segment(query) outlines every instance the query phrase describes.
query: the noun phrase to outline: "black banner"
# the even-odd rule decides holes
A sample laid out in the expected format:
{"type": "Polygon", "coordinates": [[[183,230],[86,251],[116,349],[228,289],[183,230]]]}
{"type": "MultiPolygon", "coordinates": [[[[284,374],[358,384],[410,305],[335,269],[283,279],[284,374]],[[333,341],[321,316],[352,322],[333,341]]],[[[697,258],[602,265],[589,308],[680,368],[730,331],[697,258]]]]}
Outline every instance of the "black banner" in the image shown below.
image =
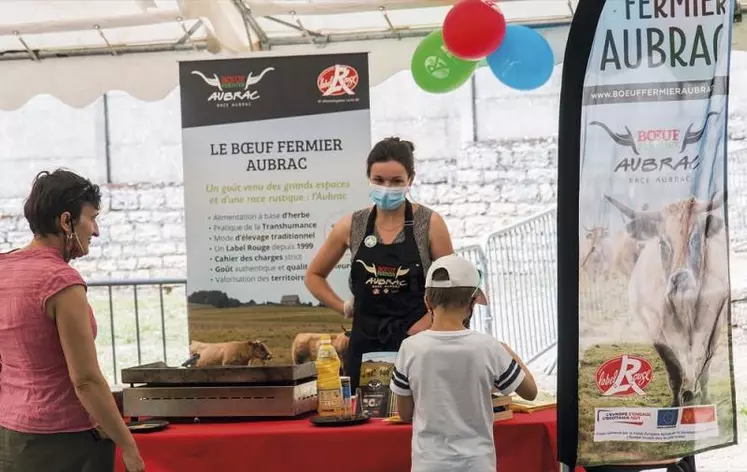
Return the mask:
{"type": "Polygon", "coordinates": [[[180,80],[182,115],[182,127],[186,128],[342,112],[368,109],[370,97],[368,74],[364,73],[368,66],[367,53],[272,57],[184,62],[180,64],[180,80]]]}

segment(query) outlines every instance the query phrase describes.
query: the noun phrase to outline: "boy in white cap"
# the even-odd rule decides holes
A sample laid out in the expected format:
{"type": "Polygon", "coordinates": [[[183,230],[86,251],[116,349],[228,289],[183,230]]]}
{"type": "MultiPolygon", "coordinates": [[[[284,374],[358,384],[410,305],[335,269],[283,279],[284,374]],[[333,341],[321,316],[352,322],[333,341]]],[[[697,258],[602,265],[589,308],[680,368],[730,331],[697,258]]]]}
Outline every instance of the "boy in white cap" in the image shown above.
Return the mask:
{"type": "Polygon", "coordinates": [[[399,415],[404,421],[413,421],[412,456],[412,472],[495,472],[497,463],[493,433],[493,410],[491,394],[494,388],[505,395],[515,392],[524,399],[533,400],[537,394],[537,386],[529,370],[510,348],[489,335],[466,329],[465,324],[471,315],[475,304],[488,304],[485,295],[479,287],[481,275],[472,263],[454,254],[439,258],[433,262],[426,277],[425,303],[434,318],[431,328],[405,339],[398,353],[390,386],[397,399],[399,415]]]}

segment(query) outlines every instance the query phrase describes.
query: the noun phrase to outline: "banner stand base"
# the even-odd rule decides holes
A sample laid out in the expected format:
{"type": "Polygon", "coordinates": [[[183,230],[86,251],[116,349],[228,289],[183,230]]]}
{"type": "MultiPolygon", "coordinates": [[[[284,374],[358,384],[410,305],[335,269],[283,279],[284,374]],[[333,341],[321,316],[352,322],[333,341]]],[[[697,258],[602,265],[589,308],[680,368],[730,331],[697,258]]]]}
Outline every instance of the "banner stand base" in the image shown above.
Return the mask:
{"type": "MultiPolygon", "coordinates": [[[[666,469],[667,472],[697,472],[694,456],[689,456],[676,462],[671,463],[657,464],[615,465],[605,465],[589,467],[585,468],[586,472],[640,472],[666,469]]],[[[561,464],[561,472],[572,472],[568,466],[561,464]]]]}

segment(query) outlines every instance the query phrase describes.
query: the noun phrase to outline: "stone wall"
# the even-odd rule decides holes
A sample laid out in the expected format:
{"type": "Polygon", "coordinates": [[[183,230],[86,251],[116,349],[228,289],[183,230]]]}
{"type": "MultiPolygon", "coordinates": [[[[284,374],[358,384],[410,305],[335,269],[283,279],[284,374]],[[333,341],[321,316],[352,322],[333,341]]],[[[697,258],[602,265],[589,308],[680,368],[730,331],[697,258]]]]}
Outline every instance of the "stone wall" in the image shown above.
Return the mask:
{"type": "MultiPolygon", "coordinates": [[[[485,142],[469,146],[452,159],[423,160],[419,164],[418,184],[413,191],[416,200],[434,208],[444,216],[457,246],[480,242],[480,237],[497,230],[518,217],[532,215],[555,202],[554,139],[507,143],[485,142]]],[[[183,185],[142,183],[133,185],[113,184],[103,186],[103,202],[100,223],[101,236],[94,240],[90,256],[74,263],[87,279],[123,279],[159,277],[185,277],[186,273],[183,185]]],[[[22,215],[23,197],[0,198],[0,252],[27,243],[30,237],[27,224],[22,215]]]]}
{"type": "Polygon", "coordinates": [[[555,204],[557,187],[556,142],[554,138],[510,141],[483,141],[468,145],[458,153],[456,158],[433,161],[423,160],[420,164],[421,172],[414,193],[417,200],[439,211],[447,223],[456,247],[483,243],[487,236],[514,222],[542,211],[555,204]]]}
{"type": "MultiPolygon", "coordinates": [[[[179,185],[138,184],[134,185],[110,185],[103,188],[102,211],[100,218],[100,237],[94,240],[89,256],[73,263],[86,279],[110,279],[182,278],[186,276],[186,256],[183,199],[183,187],[179,185]]],[[[0,200],[0,252],[27,243],[30,235],[26,221],[15,209],[22,205],[22,198],[0,200]]]]}
{"type": "MultiPolygon", "coordinates": [[[[94,241],[91,256],[75,263],[86,278],[98,280],[112,278],[184,277],[186,273],[179,98],[176,90],[161,102],[143,103],[121,92],[108,94],[106,108],[101,100],[82,110],[71,109],[51,97],[38,97],[16,112],[0,112],[0,142],[7,143],[0,150],[0,252],[25,243],[30,236],[22,214],[23,199],[36,172],[64,165],[102,184],[105,196],[101,222],[101,237],[94,241]],[[104,119],[104,108],[110,114],[108,124],[104,119]]],[[[499,229],[550,207],[556,200],[557,161],[556,140],[561,68],[557,68],[549,84],[531,93],[512,92],[501,85],[484,68],[476,73],[474,86],[466,85],[448,95],[431,95],[417,89],[407,71],[399,74],[372,90],[372,140],[397,134],[416,143],[417,175],[412,197],[442,213],[457,247],[484,242],[486,237],[499,229]]],[[[732,229],[747,229],[747,167],[742,150],[747,147],[747,81],[732,80],[730,105],[731,199],[732,229]]],[[[747,75],[747,52],[732,60],[733,74],[747,75]]],[[[360,155],[362,172],[365,157],[360,155]]]]}

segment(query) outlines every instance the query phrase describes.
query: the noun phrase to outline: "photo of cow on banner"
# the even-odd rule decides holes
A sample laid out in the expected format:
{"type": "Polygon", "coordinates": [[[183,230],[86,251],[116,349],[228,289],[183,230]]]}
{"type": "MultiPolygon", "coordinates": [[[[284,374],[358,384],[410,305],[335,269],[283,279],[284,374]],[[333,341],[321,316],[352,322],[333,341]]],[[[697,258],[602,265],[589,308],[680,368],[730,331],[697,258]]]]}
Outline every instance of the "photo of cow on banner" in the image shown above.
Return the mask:
{"type": "Polygon", "coordinates": [[[559,256],[559,270],[567,279],[573,263],[579,279],[559,286],[559,323],[568,334],[560,337],[559,406],[572,405],[575,409],[559,414],[560,438],[570,431],[578,440],[560,444],[560,460],[568,465],[642,464],[683,457],[736,443],[736,411],[732,362],[726,171],[727,111],[732,2],[649,2],[629,0],[608,0],[592,6],[582,1],[571,31],[568,49],[575,40],[589,53],[584,60],[567,61],[561,101],[560,163],[569,166],[567,179],[578,179],[578,199],[559,198],[559,207],[578,212],[577,226],[572,229],[559,210],[559,255],[565,245],[578,244],[578,260],[559,256]]]}

